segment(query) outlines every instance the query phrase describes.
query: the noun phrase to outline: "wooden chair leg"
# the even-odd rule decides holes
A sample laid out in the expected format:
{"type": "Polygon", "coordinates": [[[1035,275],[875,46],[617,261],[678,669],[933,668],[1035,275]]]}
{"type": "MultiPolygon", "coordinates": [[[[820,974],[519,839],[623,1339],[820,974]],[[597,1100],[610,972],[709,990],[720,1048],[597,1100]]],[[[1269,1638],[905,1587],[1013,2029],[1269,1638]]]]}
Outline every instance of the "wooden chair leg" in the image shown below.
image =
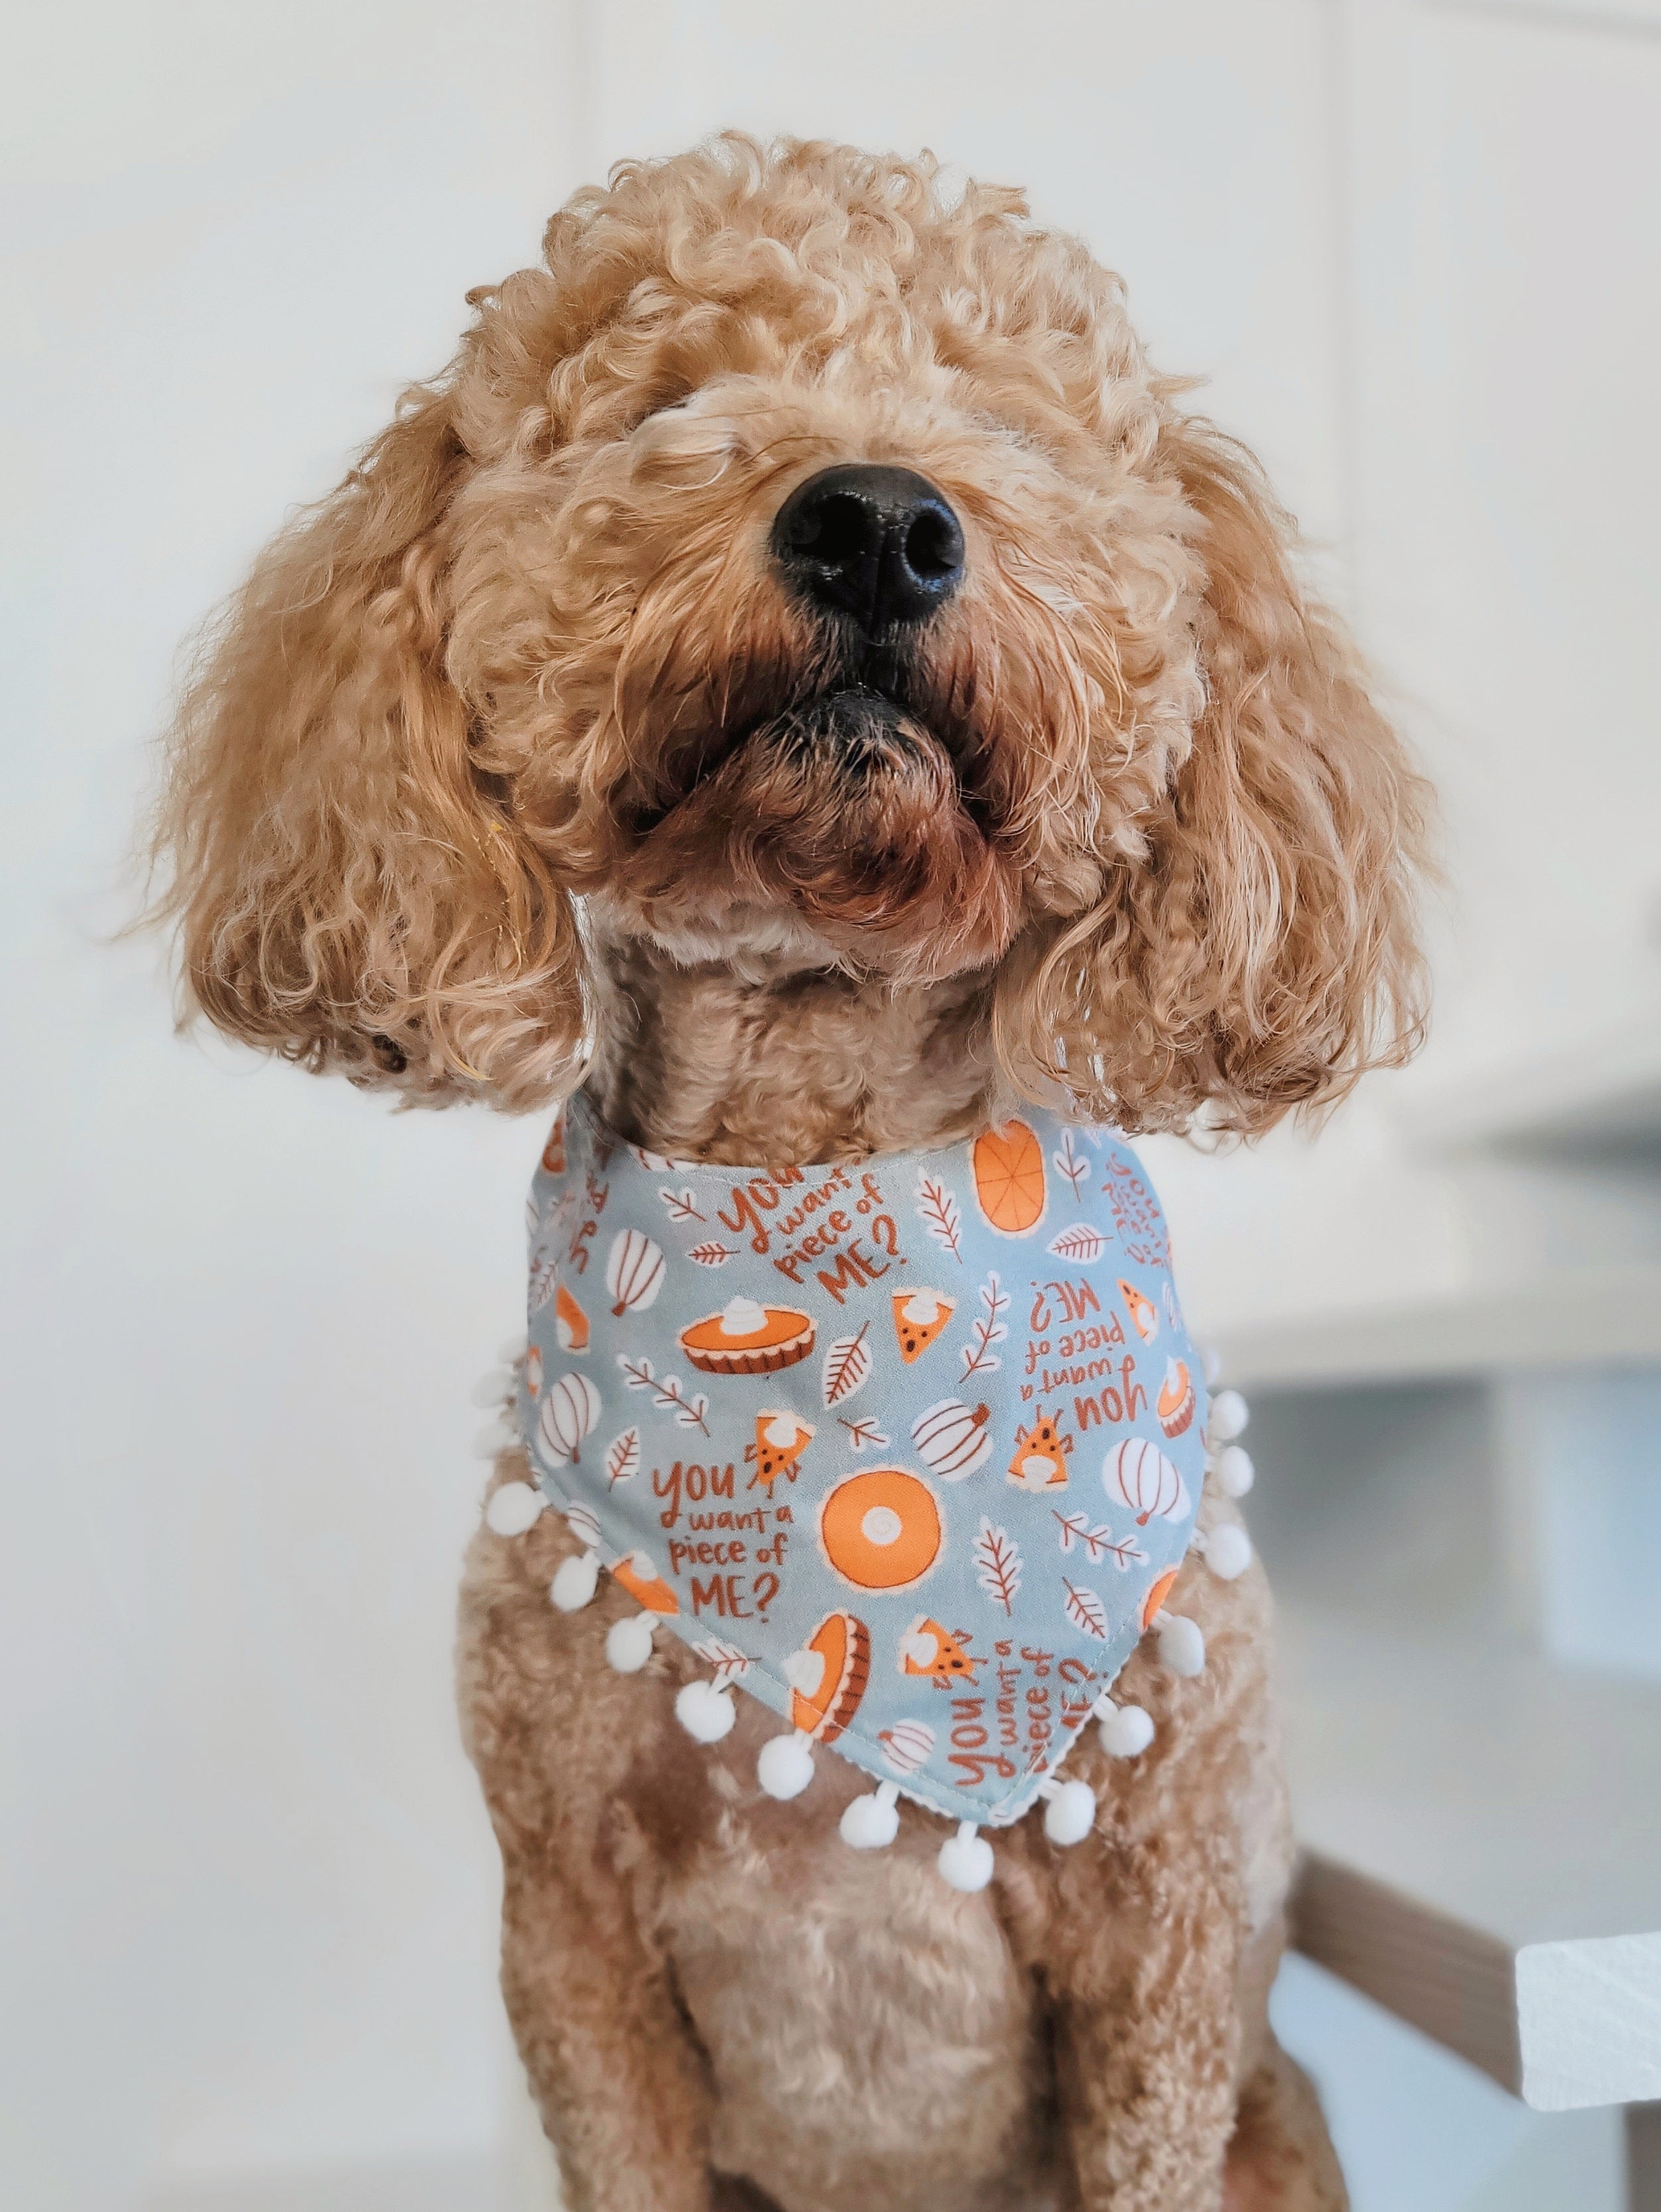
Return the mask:
{"type": "Polygon", "coordinates": [[[1626,2212],[1661,2212],[1661,2101],[1628,2106],[1625,2111],[1624,2124],[1627,2168],[1626,2212]]]}

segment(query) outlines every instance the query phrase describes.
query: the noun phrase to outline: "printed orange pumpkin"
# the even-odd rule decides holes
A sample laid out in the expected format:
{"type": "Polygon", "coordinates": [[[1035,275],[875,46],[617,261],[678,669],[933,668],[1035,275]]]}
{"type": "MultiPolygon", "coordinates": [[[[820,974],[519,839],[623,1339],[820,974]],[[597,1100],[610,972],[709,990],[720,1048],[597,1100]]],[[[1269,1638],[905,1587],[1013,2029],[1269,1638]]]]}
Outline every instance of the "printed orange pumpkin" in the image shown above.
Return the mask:
{"type": "Polygon", "coordinates": [[[1026,1234],[1042,1218],[1046,1204],[1046,1173],[1042,1146],[1034,1130],[1023,1120],[1013,1119],[998,1128],[988,1129],[973,1143],[972,1159],[977,1199],[985,1218],[996,1229],[1010,1236],[1026,1234]]]}
{"type": "Polygon", "coordinates": [[[929,1485],[914,1474],[895,1468],[878,1468],[850,1476],[831,1488],[821,1507],[819,1529],[823,1553],[833,1569],[857,1588],[876,1590],[902,1589],[921,1579],[934,1564],[943,1544],[943,1528],[939,1505],[929,1485]]]}

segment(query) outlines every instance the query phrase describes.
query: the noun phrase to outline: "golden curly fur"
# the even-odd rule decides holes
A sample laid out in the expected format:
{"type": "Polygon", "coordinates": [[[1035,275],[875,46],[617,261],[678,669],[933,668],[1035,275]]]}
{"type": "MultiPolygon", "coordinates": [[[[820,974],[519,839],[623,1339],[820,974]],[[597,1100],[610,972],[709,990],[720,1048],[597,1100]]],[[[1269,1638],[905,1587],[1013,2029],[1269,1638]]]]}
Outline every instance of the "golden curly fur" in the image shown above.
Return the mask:
{"type": "MultiPolygon", "coordinates": [[[[544,264],[471,295],[477,314],[446,374],[414,391],[339,489],[280,537],[217,626],[180,714],[161,830],[194,1003],[233,1036],[426,1103],[471,1096],[519,1110],[587,1083],[622,1133],[676,1156],[785,1164],[949,1139],[1023,1091],[1128,1129],[1264,1130],[1289,1109],[1318,1110],[1416,1042],[1423,1016],[1410,894],[1426,801],[1338,624],[1299,587],[1290,528],[1252,461],[1148,366],[1114,278],[1076,240],[1032,227],[1019,193],[976,184],[950,200],[931,163],[732,137],[672,161],[625,166],[549,222],[544,264]],[[961,521],[962,586],[917,633],[874,661],[785,586],[768,535],[795,487],[850,459],[920,471],[961,521]]],[[[544,1594],[566,1535],[549,1519],[513,1546],[482,1532],[469,1559],[460,1636],[463,1713],[505,1855],[504,1989],[573,2205],[599,2212],[1082,2209],[1087,2212],[1336,2207],[1343,2196],[1313,2101],[1265,2026],[1290,1856],[1264,1680],[1268,1605],[1259,1574],[1183,1589],[1213,1653],[1200,1682],[1131,1681],[1161,1723],[1156,1749],[1127,1767],[1076,1753],[1103,1805],[1093,1842],[1057,1856],[1023,1825],[1001,1841],[993,1889],[959,1898],[933,1876],[931,1823],[913,1813],[879,1863],[840,1850],[835,1818],[859,1779],[834,1759],[787,1815],[754,1788],[754,1716],[716,1753],[696,1753],[670,1720],[685,1656],[667,1649],[627,1683],[604,1668],[594,1613],[558,1615],[544,1594]]]]}

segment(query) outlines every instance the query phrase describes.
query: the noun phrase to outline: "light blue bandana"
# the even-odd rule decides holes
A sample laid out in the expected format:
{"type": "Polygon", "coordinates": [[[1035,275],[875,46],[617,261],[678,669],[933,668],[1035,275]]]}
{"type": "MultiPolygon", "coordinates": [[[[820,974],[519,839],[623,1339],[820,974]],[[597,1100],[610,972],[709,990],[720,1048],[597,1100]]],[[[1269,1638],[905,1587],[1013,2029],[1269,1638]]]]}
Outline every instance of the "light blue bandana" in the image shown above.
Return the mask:
{"type": "Polygon", "coordinates": [[[531,1189],[529,1336],[519,1407],[540,1489],[589,1545],[555,1601],[582,1603],[603,1564],[640,1604],[607,1647],[615,1666],[643,1664],[655,1625],[680,1635],[710,1670],[678,1706],[691,1731],[712,1741],[731,1723],[730,1684],[760,1698],[791,1728],[763,1757],[763,1785],[788,1796],[810,1775],[808,1744],[828,1746],[877,1779],[884,1818],[897,1791],[957,1820],[1004,1826],[1031,1805],[1152,1622],[1188,1547],[1205,1469],[1203,1380],[1176,1303],[1164,1217],[1133,1153],[1116,1137],[1032,1110],[968,1144],[836,1165],[766,1171],[670,1162],[613,1137],[580,1094],[555,1126],[531,1189]]]}

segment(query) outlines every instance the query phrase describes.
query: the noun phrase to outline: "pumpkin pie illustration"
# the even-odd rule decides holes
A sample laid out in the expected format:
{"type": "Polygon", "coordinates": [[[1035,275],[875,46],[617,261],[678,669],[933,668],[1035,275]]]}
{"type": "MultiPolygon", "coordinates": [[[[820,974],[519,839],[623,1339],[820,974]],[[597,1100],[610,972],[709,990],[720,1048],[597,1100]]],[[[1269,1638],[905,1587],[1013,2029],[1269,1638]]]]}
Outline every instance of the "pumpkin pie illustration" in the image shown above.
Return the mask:
{"type": "Polygon", "coordinates": [[[902,1359],[907,1364],[914,1364],[945,1330],[955,1309],[956,1300],[941,1292],[923,1287],[909,1291],[895,1291],[891,1296],[897,1341],[902,1359]]]}
{"type": "Polygon", "coordinates": [[[846,1477],[829,1490],[820,1508],[819,1534],[823,1553],[833,1570],[858,1589],[882,1591],[906,1588],[920,1580],[934,1565],[943,1544],[943,1519],[932,1488],[919,1476],[898,1468],[876,1468],[846,1477]]]}
{"type": "Polygon", "coordinates": [[[838,1611],[827,1615],[802,1648],[789,1656],[784,1670],[792,1689],[791,1717],[795,1729],[827,1745],[845,1731],[857,1711],[870,1678],[870,1638],[865,1626],[853,1614],[838,1611]]]}
{"type": "Polygon", "coordinates": [[[1164,1571],[1156,1577],[1144,1597],[1141,1615],[1141,1626],[1144,1632],[1151,1626],[1155,1618],[1161,1610],[1178,1578],[1179,1570],[1173,1568],[1164,1571]]]}
{"type": "Polygon", "coordinates": [[[678,1600],[646,1553],[636,1551],[621,1558],[610,1570],[613,1577],[643,1608],[667,1616],[679,1613],[678,1600]]]}
{"type": "Polygon", "coordinates": [[[586,1314],[562,1282],[556,1288],[555,1304],[555,1334],[561,1347],[567,1352],[579,1352],[587,1350],[590,1340],[590,1325],[586,1314]]]}
{"type": "Polygon", "coordinates": [[[1187,1364],[1173,1358],[1167,1361],[1165,1376],[1156,1401],[1156,1413],[1161,1425],[1167,1437],[1175,1438],[1185,1431],[1192,1422],[1196,1409],[1196,1395],[1187,1364]]]}
{"type": "Polygon", "coordinates": [[[1040,1490],[1064,1486],[1068,1479],[1065,1454],[1071,1449],[1072,1438],[1059,1429],[1057,1417],[1046,1416],[1040,1415],[1029,1428],[1017,1432],[1015,1449],[1008,1470],[1009,1481],[1028,1490],[1040,1490]]]}
{"type": "Polygon", "coordinates": [[[1144,1341],[1152,1342],[1159,1334],[1159,1317],[1152,1302],[1131,1283],[1120,1278],[1118,1285],[1133,1326],[1144,1341]]]}
{"type": "Polygon", "coordinates": [[[755,1442],[751,1452],[757,1466],[754,1482],[765,1486],[770,1495],[773,1483],[783,1474],[794,1482],[801,1454],[816,1431],[792,1413],[763,1410],[755,1416],[755,1442]]]}
{"type": "Polygon", "coordinates": [[[1030,1125],[1017,1118],[983,1133],[972,1146],[972,1162],[977,1200],[983,1214],[993,1228],[1009,1235],[1025,1235],[1043,1218],[1046,1204],[1046,1170],[1042,1146],[1030,1125]]]}
{"type": "Polygon", "coordinates": [[[929,1677],[937,1687],[949,1689],[965,1681],[974,1683],[976,1660],[971,1657],[967,1648],[973,1639],[967,1632],[951,1633],[932,1618],[920,1614],[899,1641],[900,1670],[904,1675],[929,1677]]]}
{"type": "Polygon", "coordinates": [[[799,1310],[765,1305],[742,1295],[730,1299],[722,1311],[694,1322],[680,1331],[679,1340],[692,1366],[712,1375],[755,1375],[777,1371],[803,1361],[814,1349],[816,1330],[811,1316],[799,1310]]]}

